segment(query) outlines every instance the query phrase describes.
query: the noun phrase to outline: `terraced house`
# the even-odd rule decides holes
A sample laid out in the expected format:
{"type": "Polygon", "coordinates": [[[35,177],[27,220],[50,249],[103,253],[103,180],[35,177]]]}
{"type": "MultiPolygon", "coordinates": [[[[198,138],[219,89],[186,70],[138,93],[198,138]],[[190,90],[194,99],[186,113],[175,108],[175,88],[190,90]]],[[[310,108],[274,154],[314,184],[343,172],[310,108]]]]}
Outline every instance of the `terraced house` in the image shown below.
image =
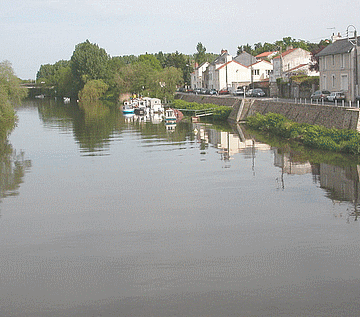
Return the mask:
{"type": "Polygon", "coordinates": [[[359,54],[359,48],[356,43],[359,43],[360,37],[358,37],[356,42],[355,39],[349,39],[339,37],[341,38],[334,38],[333,42],[317,54],[319,58],[320,84],[320,89],[324,90],[328,90],[332,92],[340,91],[344,92],[347,100],[355,101],[356,98],[359,94],[358,80],[360,75],[359,70],[360,70],[359,61],[360,61],[359,54]]]}

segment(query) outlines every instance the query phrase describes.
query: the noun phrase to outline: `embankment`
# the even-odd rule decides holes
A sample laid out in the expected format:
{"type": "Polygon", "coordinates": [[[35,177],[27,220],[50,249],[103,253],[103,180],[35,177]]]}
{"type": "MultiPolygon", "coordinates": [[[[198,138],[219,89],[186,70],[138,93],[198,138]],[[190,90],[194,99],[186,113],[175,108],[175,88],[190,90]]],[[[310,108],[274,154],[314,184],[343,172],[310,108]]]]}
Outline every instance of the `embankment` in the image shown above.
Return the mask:
{"type": "Polygon", "coordinates": [[[229,121],[238,122],[243,121],[249,116],[259,113],[264,115],[270,112],[281,114],[290,120],[300,123],[306,123],[314,125],[321,125],[330,128],[360,130],[359,113],[359,109],[355,108],[347,108],[329,105],[299,104],[286,101],[277,101],[273,99],[243,99],[231,97],[206,96],[202,95],[185,94],[177,94],[175,98],[185,100],[189,102],[210,103],[232,107],[232,111],[229,117],[229,121]]]}

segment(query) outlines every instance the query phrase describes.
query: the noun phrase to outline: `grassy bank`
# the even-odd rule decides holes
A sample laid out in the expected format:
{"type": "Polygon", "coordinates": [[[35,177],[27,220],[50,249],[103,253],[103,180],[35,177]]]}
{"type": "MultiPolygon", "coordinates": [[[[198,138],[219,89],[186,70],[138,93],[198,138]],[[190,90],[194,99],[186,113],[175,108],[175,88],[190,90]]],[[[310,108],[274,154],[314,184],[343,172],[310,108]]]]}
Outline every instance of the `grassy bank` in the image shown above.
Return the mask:
{"type": "Polygon", "coordinates": [[[360,135],[357,131],[341,129],[330,129],[317,125],[301,124],[293,122],[278,114],[269,113],[266,115],[257,114],[254,116],[247,118],[246,125],[253,129],[267,132],[290,140],[294,140],[303,144],[309,147],[325,150],[360,155],[360,135]]]}
{"type": "Polygon", "coordinates": [[[201,103],[193,102],[188,102],[183,100],[177,99],[176,98],[173,102],[173,107],[177,109],[197,110],[201,110],[212,109],[213,115],[214,120],[217,120],[226,121],[229,116],[231,112],[232,108],[227,106],[221,106],[209,103],[199,104],[201,103]]]}

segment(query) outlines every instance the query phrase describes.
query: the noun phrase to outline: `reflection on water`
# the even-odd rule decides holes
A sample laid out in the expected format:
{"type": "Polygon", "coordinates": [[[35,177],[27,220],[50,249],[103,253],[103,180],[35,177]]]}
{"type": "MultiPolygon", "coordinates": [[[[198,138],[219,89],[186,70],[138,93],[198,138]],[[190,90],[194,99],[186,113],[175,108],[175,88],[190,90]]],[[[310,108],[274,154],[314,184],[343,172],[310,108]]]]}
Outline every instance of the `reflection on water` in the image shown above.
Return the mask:
{"type": "Polygon", "coordinates": [[[10,196],[14,196],[19,195],[19,191],[20,185],[24,180],[25,173],[29,171],[31,166],[31,161],[26,159],[25,158],[25,153],[21,150],[19,154],[12,147],[8,140],[0,140],[0,197],[3,198],[10,196]]]}
{"type": "Polygon", "coordinates": [[[8,316],[294,316],[353,316],[358,310],[360,272],[359,268],[360,238],[358,221],[359,167],[355,164],[336,164],[328,160],[329,155],[287,146],[272,146],[241,126],[230,127],[207,123],[194,123],[184,120],[169,128],[160,120],[156,122],[139,117],[124,117],[116,105],[104,103],[90,105],[83,109],[74,104],[43,100],[25,104],[19,111],[20,124],[9,138],[15,149],[22,149],[19,156],[9,143],[4,145],[1,158],[1,197],[18,193],[17,197],[3,199],[0,226],[0,264],[1,272],[0,299],[1,315],[8,316]]]}

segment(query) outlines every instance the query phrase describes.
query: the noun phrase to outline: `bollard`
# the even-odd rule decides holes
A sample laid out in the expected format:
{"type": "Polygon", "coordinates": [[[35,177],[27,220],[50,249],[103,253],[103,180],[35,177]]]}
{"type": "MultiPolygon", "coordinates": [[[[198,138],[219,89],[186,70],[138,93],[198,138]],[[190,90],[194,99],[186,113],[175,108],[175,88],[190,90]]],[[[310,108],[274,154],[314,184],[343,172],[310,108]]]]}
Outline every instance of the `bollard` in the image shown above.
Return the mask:
{"type": "Polygon", "coordinates": [[[337,106],[337,99],[333,100],[335,101],[335,106],[337,106]]]}

